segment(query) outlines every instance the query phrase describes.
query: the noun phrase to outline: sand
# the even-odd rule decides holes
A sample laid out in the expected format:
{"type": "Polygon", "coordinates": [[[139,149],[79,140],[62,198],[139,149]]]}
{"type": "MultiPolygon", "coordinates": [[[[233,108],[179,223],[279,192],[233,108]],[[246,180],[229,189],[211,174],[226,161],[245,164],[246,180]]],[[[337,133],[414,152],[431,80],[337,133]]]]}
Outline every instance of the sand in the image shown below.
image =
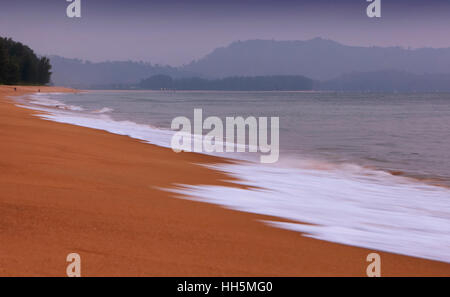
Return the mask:
{"type": "MultiPolygon", "coordinates": [[[[269,227],[258,221],[266,217],[229,210],[213,205],[175,198],[170,194],[159,189],[170,187],[174,184],[217,184],[233,186],[230,178],[223,173],[204,168],[198,164],[227,162],[226,160],[197,154],[176,154],[169,149],[142,143],[127,137],[90,129],[46,121],[33,116],[32,111],[16,107],[8,97],[37,91],[38,87],[18,87],[17,91],[7,86],[0,86],[0,276],[65,276],[67,264],[66,258],[69,253],[80,253],[82,276],[366,276],[367,254],[375,251],[311,239],[295,232],[269,227]]],[[[450,276],[450,264],[380,252],[382,276],[450,276]]],[[[69,89],[39,87],[42,92],[73,92],[69,89]]]]}

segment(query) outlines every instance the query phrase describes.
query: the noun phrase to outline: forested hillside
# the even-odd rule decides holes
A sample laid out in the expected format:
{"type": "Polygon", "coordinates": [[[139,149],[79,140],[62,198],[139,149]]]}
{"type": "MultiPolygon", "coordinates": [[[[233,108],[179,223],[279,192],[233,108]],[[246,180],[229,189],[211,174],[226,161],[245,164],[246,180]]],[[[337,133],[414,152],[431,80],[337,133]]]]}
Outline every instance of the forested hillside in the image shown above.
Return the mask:
{"type": "Polygon", "coordinates": [[[51,68],[49,59],[45,57],[39,57],[27,46],[9,39],[0,37],[0,84],[39,84],[43,85],[49,83],[51,74],[50,70],[51,68]]]}

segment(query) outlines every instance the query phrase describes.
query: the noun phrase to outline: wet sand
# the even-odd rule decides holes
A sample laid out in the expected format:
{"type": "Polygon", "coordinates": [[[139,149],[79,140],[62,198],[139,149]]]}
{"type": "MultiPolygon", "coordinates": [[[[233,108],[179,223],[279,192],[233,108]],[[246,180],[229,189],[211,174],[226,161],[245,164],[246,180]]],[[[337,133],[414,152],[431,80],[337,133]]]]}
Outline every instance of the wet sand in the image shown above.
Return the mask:
{"type": "MultiPolygon", "coordinates": [[[[298,233],[269,227],[258,221],[267,217],[229,210],[213,205],[175,198],[170,194],[159,189],[179,184],[216,184],[234,186],[231,178],[222,173],[205,168],[197,164],[228,162],[224,159],[189,153],[176,154],[169,149],[142,143],[131,138],[100,131],[42,120],[32,115],[32,111],[16,107],[8,97],[34,92],[74,92],[69,89],[41,87],[16,87],[0,86],[0,276],[65,276],[67,264],[66,258],[69,253],[80,253],[82,276],[366,276],[366,257],[372,250],[325,242],[305,237],[298,233]]],[[[382,276],[450,276],[450,264],[380,252],[382,276]]]]}

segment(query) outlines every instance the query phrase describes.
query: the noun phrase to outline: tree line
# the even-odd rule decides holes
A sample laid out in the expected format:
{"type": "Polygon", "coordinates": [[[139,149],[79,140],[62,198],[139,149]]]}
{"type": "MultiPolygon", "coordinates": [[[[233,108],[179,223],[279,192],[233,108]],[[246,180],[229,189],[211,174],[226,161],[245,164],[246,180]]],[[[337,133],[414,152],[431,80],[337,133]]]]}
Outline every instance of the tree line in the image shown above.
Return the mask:
{"type": "Polygon", "coordinates": [[[31,48],[19,42],[16,42],[9,38],[4,38],[0,37],[0,84],[37,84],[44,85],[50,83],[51,71],[51,65],[49,59],[45,57],[38,57],[31,48]]]}
{"type": "Polygon", "coordinates": [[[296,91],[313,90],[313,80],[303,76],[295,75],[260,76],[250,77],[228,77],[220,79],[216,79],[210,80],[197,77],[185,78],[179,78],[175,79],[166,75],[156,75],[141,81],[139,85],[140,89],[159,90],[163,89],[170,90],[211,90],[234,91],[296,91]]]}

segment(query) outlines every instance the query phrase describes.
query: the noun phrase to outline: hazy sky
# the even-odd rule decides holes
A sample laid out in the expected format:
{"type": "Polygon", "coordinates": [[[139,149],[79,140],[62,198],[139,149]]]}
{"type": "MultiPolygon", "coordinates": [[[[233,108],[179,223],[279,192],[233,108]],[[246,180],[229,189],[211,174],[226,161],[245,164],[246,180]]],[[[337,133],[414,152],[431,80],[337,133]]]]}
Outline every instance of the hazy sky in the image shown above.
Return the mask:
{"type": "Polygon", "coordinates": [[[67,57],[87,59],[95,61],[114,60],[140,60],[163,64],[179,65],[201,57],[220,46],[227,46],[231,41],[253,39],[300,40],[320,37],[331,39],[350,45],[365,45],[417,47],[450,47],[450,0],[382,0],[382,19],[369,19],[366,14],[366,8],[369,3],[364,0],[157,0],[82,0],[82,19],[69,19],[66,15],[66,8],[69,3],[64,0],[0,0],[0,36],[6,36],[30,45],[40,54],[55,54],[67,57]]]}

